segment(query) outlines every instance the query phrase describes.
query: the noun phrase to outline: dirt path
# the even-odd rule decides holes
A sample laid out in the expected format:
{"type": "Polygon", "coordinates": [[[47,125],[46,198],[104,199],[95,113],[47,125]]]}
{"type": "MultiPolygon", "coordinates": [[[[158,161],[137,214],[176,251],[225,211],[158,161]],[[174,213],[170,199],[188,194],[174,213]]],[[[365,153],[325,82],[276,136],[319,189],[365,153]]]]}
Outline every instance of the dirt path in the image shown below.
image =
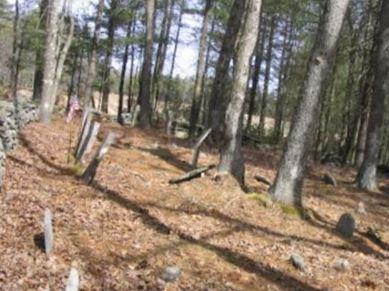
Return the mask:
{"type": "MultiPolygon", "coordinates": [[[[76,125],[66,125],[58,119],[51,128],[38,124],[29,125],[23,132],[21,146],[9,156],[7,163],[7,175],[0,205],[0,261],[0,290],[62,290],[71,265],[80,270],[82,290],[322,290],[387,289],[389,285],[389,251],[367,239],[364,234],[369,225],[385,229],[389,223],[389,195],[377,193],[369,194],[357,191],[349,182],[353,179],[338,169],[314,168],[305,187],[305,202],[315,216],[310,220],[302,220],[281,210],[279,206],[267,208],[241,191],[235,182],[226,177],[217,182],[212,179],[213,171],[203,178],[177,186],[169,185],[166,181],[187,171],[191,152],[184,142],[175,141],[178,145],[167,145],[167,139],[156,131],[144,133],[136,129],[123,129],[114,125],[106,125],[104,130],[113,129],[120,135],[119,143],[111,150],[99,169],[95,184],[86,187],[75,175],[76,169],[67,163],[70,132],[75,137],[77,129],[76,125]],[[41,237],[44,208],[50,208],[54,214],[55,248],[53,256],[49,259],[43,254],[41,237]],[[345,240],[333,231],[337,220],[345,212],[352,212],[358,221],[358,233],[355,239],[345,240]],[[178,282],[165,284],[159,277],[162,270],[168,266],[179,266],[183,272],[178,282]],[[289,262],[292,251],[298,251],[304,258],[308,268],[306,272],[297,271],[289,262]],[[320,183],[321,172],[331,170],[340,181],[340,186],[336,188],[320,183]],[[350,269],[338,272],[334,267],[339,258],[350,261],[350,269]],[[368,215],[360,215],[353,212],[360,201],[365,201],[368,215]]],[[[252,191],[260,192],[266,190],[254,181],[253,176],[259,172],[273,179],[277,156],[272,152],[247,150],[247,182],[252,191]]],[[[217,155],[211,152],[201,155],[200,165],[217,163],[217,155]]]]}

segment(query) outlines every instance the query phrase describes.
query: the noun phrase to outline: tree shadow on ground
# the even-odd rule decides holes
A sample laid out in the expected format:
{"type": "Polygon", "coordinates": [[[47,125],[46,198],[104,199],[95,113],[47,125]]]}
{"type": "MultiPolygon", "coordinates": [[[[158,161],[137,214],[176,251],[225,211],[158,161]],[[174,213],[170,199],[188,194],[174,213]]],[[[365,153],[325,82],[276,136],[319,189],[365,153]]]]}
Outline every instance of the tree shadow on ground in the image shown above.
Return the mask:
{"type": "Polygon", "coordinates": [[[149,153],[159,158],[178,169],[184,171],[182,172],[187,172],[191,170],[193,170],[193,168],[188,162],[184,161],[181,160],[174,155],[169,149],[165,148],[157,147],[159,148],[153,149],[147,148],[137,147],[138,150],[149,153]]]}
{"type": "Polygon", "coordinates": [[[252,273],[262,277],[284,288],[304,290],[321,290],[303,282],[272,267],[265,265],[261,262],[255,261],[245,255],[236,252],[228,248],[215,245],[208,242],[203,239],[197,239],[190,235],[170,228],[170,227],[151,214],[147,208],[142,207],[135,202],[123,197],[117,192],[106,188],[98,183],[94,182],[91,186],[95,189],[103,193],[111,200],[119,204],[119,205],[139,214],[142,222],[160,234],[167,235],[174,233],[178,235],[180,239],[185,242],[197,245],[213,252],[226,261],[250,273],[252,273]]]}
{"type": "MultiPolygon", "coordinates": [[[[276,269],[253,260],[247,256],[234,251],[230,249],[212,244],[202,239],[195,238],[190,235],[174,230],[154,216],[150,214],[150,212],[145,206],[161,208],[172,211],[183,212],[190,214],[200,214],[218,219],[222,221],[231,223],[241,228],[249,230],[259,231],[265,234],[283,238],[287,240],[293,239],[295,240],[343,250],[353,251],[357,250],[367,255],[371,255],[381,259],[387,259],[387,257],[368,246],[364,241],[359,238],[353,239],[347,239],[333,231],[334,225],[328,222],[319,215],[315,217],[317,221],[311,220],[307,220],[311,225],[325,230],[329,233],[337,236],[347,243],[347,246],[340,246],[293,235],[285,235],[267,228],[251,224],[228,216],[214,209],[210,210],[202,209],[193,210],[191,204],[191,209],[175,209],[153,204],[139,204],[126,198],[122,197],[120,193],[109,189],[93,181],[91,187],[105,194],[107,198],[132,211],[138,213],[144,224],[161,234],[168,235],[176,232],[182,241],[200,246],[213,252],[226,261],[238,267],[262,277],[282,287],[287,288],[292,287],[305,290],[319,290],[299,280],[276,269]]],[[[35,150],[29,141],[23,136],[21,136],[22,143],[30,153],[39,157],[43,163],[61,172],[65,175],[74,176],[68,168],[57,165],[35,150]]],[[[152,153],[164,159],[172,157],[170,152],[156,152],[151,149],[152,153]]],[[[185,168],[180,160],[177,166],[185,168]]],[[[146,151],[151,151],[147,148],[146,151]]]]}

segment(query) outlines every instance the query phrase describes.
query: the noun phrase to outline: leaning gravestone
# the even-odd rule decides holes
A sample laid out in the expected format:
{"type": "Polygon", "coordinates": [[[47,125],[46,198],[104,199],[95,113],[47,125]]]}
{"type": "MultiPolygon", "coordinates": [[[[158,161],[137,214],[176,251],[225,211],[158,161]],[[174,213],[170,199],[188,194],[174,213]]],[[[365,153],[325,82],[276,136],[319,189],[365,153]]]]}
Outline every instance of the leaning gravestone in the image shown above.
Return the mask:
{"type": "Polygon", "coordinates": [[[336,226],[336,230],[341,234],[346,237],[349,238],[353,237],[355,229],[356,229],[356,222],[354,218],[351,214],[347,213],[344,213],[340,218],[336,226]]]}
{"type": "Polygon", "coordinates": [[[84,172],[82,176],[82,178],[86,184],[91,184],[96,174],[97,169],[100,163],[105,155],[108,151],[110,146],[115,142],[115,133],[113,132],[109,132],[95,154],[92,160],[84,172]]]}
{"type": "Polygon", "coordinates": [[[50,210],[48,209],[46,209],[44,215],[44,235],[45,249],[46,255],[50,255],[53,249],[54,245],[54,239],[52,223],[52,214],[50,210]]]}

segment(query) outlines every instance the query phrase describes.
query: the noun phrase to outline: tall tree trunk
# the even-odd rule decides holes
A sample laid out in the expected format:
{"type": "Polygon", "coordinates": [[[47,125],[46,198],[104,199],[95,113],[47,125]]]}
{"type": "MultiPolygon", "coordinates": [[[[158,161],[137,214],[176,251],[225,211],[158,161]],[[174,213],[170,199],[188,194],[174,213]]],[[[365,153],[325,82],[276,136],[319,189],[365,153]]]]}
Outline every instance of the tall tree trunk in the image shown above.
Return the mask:
{"type": "Polygon", "coordinates": [[[167,0],[165,6],[165,10],[164,15],[160,37],[158,45],[156,58],[153,77],[152,90],[152,96],[154,99],[154,103],[155,103],[154,107],[156,110],[158,104],[160,88],[160,81],[163,71],[165,63],[167,48],[169,43],[169,39],[174,6],[175,4],[175,0],[167,0]]]}
{"type": "Polygon", "coordinates": [[[155,0],[146,0],[146,44],[141,75],[139,82],[140,90],[139,94],[140,114],[139,112],[140,123],[139,123],[142,128],[147,128],[151,126],[152,116],[152,110],[150,101],[151,87],[152,69],[153,47],[154,24],[155,4],[155,0]]]}
{"type": "MultiPolygon", "coordinates": [[[[201,102],[202,114],[201,121],[202,125],[205,125],[207,120],[208,99],[208,95],[206,91],[207,84],[208,82],[207,78],[210,65],[210,59],[212,47],[212,44],[210,40],[209,41],[207,46],[207,50],[205,60],[204,78],[203,79],[201,91],[201,102]]],[[[216,23],[215,19],[212,20],[211,29],[208,35],[213,35],[215,28],[216,23]]]]}
{"type": "Polygon", "coordinates": [[[21,49],[19,44],[20,40],[19,41],[20,23],[19,2],[20,1],[16,0],[15,3],[15,14],[13,24],[13,47],[12,51],[11,68],[10,80],[11,88],[11,92],[13,97],[16,98],[18,82],[19,68],[18,62],[19,64],[18,58],[20,48],[21,49]]]}
{"type": "Polygon", "coordinates": [[[53,88],[55,80],[56,66],[56,44],[58,29],[59,12],[61,8],[61,0],[49,0],[47,7],[47,18],[46,34],[44,56],[43,85],[42,91],[42,95],[40,107],[40,118],[41,122],[46,123],[50,123],[52,112],[52,105],[54,97],[53,94],[53,88]]]}
{"type": "Polygon", "coordinates": [[[104,8],[104,0],[99,0],[96,14],[95,23],[95,27],[91,44],[90,51],[89,63],[85,86],[85,92],[83,100],[84,105],[89,106],[92,98],[93,98],[93,82],[95,81],[96,75],[97,51],[98,46],[100,39],[100,32],[102,24],[102,16],[104,8]]]}
{"type": "Polygon", "coordinates": [[[220,143],[222,134],[224,122],[223,122],[225,104],[229,99],[226,86],[231,59],[234,55],[234,49],[235,49],[240,27],[245,9],[246,0],[234,1],[231,9],[226,31],[223,38],[222,45],[216,67],[215,75],[209,102],[208,117],[207,127],[211,127],[212,131],[211,138],[213,143],[220,143]]]}
{"type": "Polygon", "coordinates": [[[79,51],[77,50],[73,58],[72,69],[71,68],[70,80],[68,88],[68,95],[66,111],[70,110],[69,109],[70,104],[70,100],[72,96],[74,93],[75,81],[77,69],[77,65],[80,55],[79,51]]]}
{"type": "Polygon", "coordinates": [[[175,66],[178,47],[179,41],[182,25],[183,13],[184,15],[185,1],[187,0],[181,0],[180,11],[177,27],[177,29],[174,42],[174,48],[169,75],[168,84],[168,88],[166,93],[165,91],[165,98],[164,111],[168,113],[168,109],[169,95],[171,94],[173,78],[174,70],[175,66]]]}
{"type": "Polygon", "coordinates": [[[110,88],[110,78],[112,58],[113,53],[114,41],[114,37],[116,25],[115,26],[116,19],[115,21],[116,14],[115,16],[117,5],[117,0],[111,0],[110,14],[108,24],[108,41],[105,59],[104,64],[104,69],[102,87],[103,85],[102,96],[102,101],[101,108],[103,112],[108,113],[109,100],[110,88]]]}
{"type": "Polygon", "coordinates": [[[209,13],[211,9],[212,5],[212,0],[206,0],[203,15],[203,20],[201,32],[200,36],[199,51],[197,67],[195,80],[194,91],[190,115],[190,121],[189,134],[192,138],[196,131],[197,125],[199,117],[201,106],[201,91],[204,79],[207,44],[207,37],[209,17],[209,13]]]}
{"type": "Polygon", "coordinates": [[[356,31],[353,27],[351,16],[347,17],[351,36],[350,41],[349,61],[348,66],[348,75],[346,87],[346,97],[348,108],[347,114],[349,118],[344,145],[341,149],[340,154],[342,158],[342,164],[345,165],[349,159],[356,134],[358,125],[359,116],[356,111],[352,106],[352,98],[355,92],[356,74],[357,50],[357,46],[360,32],[356,31]]]}
{"type": "Polygon", "coordinates": [[[358,174],[357,181],[359,187],[369,191],[375,191],[378,189],[377,184],[377,179],[376,175],[380,141],[380,131],[383,121],[385,106],[385,96],[387,96],[389,92],[388,86],[389,70],[389,53],[388,49],[389,45],[389,40],[388,36],[389,30],[389,0],[383,0],[379,18],[379,30],[376,36],[375,42],[377,45],[377,49],[374,66],[374,73],[375,79],[373,85],[373,93],[370,111],[364,160],[358,174]]]}
{"type": "Polygon", "coordinates": [[[284,137],[284,133],[282,130],[282,124],[284,116],[284,110],[286,95],[285,89],[288,76],[289,75],[292,55],[293,44],[293,40],[294,20],[290,18],[290,22],[285,26],[283,47],[280,65],[279,77],[279,81],[277,91],[277,97],[275,115],[274,138],[274,143],[279,143],[280,139],[284,137]]]}
{"type": "Polygon", "coordinates": [[[368,4],[369,14],[365,31],[364,42],[364,51],[361,76],[359,86],[358,100],[359,98],[357,113],[359,116],[359,125],[357,137],[355,159],[353,165],[359,169],[363,162],[366,142],[367,130],[369,114],[369,110],[372,92],[374,57],[375,46],[373,41],[368,41],[374,38],[374,30],[377,25],[376,20],[376,14],[373,5],[374,0],[370,0],[368,4]]]}
{"type": "MultiPolygon", "coordinates": [[[[34,55],[36,56],[35,63],[34,81],[33,92],[33,100],[39,100],[41,99],[43,84],[44,57],[44,51],[39,44],[34,55]]],[[[46,29],[47,14],[48,0],[41,0],[40,4],[39,25],[39,32],[43,33],[46,29]]],[[[43,38],[40,34],[38,39],[43,41],[43,38]]]]}
{"type": "MultiPolygon", "coordinates": [[[[218,167],[218,171],[231,173],[243,186],[244,182],[244,166],[242,148],[241,150],[244,106],[246,88],[249,77],[250,62],[250,58],[254,50],[258,33],[261,5],[262,0],[248,0],[245,4],[245,23],[241,24],[240,35],[237,45],[237,49],[235,59],[235,68],[233,77],[230,102],[228,103],[225,120],[225,130],[222,145],[220,151],[220,162],[218,167]]],[[[242,0],[234,0],[240,2],[242,0]]]]}
{"type": "Polygon", "coordinates": [[[267,50],[266,61],[265,77],[262,98],[260,114],[259,131],[259,136],[261,137],[265,135],[265,122],[267,108],[267,104],[269,91],[270,73],[271,71],[272,57],[273,45],[274,36],[277,24],[277,20],[275,15],[273,15],[271,19],[267,50]]]}
{"type": "Polygon", "coordinates": [[[57,59],[54,82],[51,94],[52,94],[52,98],[51,111],[53,110],[56,99],[59,84],[61,79],[65,61],[73,39],[74,31],[74,20],[72,16],[69,16],[69,24],[68,33],[66,39],[62,48],[59,52],[57,59]]]}
{"type": "MultiPolygon", "coordinates": [[[[129,113],[131,112],[132,104],[133,93],[134,73],[135,50],[135,44],[136,43],[132,42],[131,47],[131,54],[130,71],[128,89],[128,93],[127,112],[129,113]]],[[[132,32],[132,36],[135,36],[135,32],[137,16],[135,14],[133,22],[132,32]]]]}
{"type": "Polygon", "coordinates": [[[258,37],[256,46],[255,51],[255,57],[254,70],[252,76],[252,84],[249,93],[249,100],[248,119],[246,127],[246,131],[248,131],[252,124],[252,119],[254,112],[255,108],[255,104],[257,93],[258,87],[261,68],[262,63],[263,59],[264,46],[266,35],[266,27],[262,11],[258,32],[258,37]]]}
{"type": "Polygon", "coordinates": [[[307,156],[310,150],[320,103],[320,96],[332,66],[338,40],[347,8],[350,0],[327,0],[324,5],[315,44],[312,50],[304,85],[301,92],[302,92],[283,154],[281,162],[274,185],[271,190],[274,199],[285,204],[292,204],[298,206],[302,206],[302,199],[301,195],[307,156]]]}
{"type": "Polygon", "coordinates": [[[124,101],[124,85],[127,66],[128,59],[129,55],[129,47],[130,45],[128,41],[132,34],[132,25],[133,27],[132,21],[134,20],[131,20],[128,24],[127,30],[126,41],[125,49],[123,54],[122,65],[120,81],[119,86],[119,102],[117,119],[119,123],[122,123],[123,103],[124,101]]]}

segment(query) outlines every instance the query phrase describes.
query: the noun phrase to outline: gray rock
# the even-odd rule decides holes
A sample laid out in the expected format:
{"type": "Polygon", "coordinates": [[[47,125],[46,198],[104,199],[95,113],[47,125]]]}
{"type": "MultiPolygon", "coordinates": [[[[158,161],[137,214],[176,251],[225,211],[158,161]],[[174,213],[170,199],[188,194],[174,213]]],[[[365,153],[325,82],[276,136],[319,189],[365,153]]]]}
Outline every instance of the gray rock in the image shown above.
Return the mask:
{"type": "Polygon", "coordinates": [[[340,218],[336,226],[336,230],[341,234],[346,237],[349,238],[353,237],[354,233],[355,230],[357,225],[355,220],[354,217],[350,214],[348,213],[344,213],[340,218]]]}
{"type": "Polygon", "coordinates": [[[361,200],[359,203],[356,211],[358,211],[356,212],[363,215],[367,214],[366,207],[365,209],[365,205],[361,200]]]}
{"type": "Polygon", "coordinates": [[[295,252],[293,252],[290,259],[291,261],[293,266],[298,269],[302,271],[305,271],[306,269],[305,263],[303,259],[299,253],[295,252]]]}
{"type": "Polygon", "coordinates": [[[326,184],[330,185],[337,186],[337,182],[336,180],[333,176],[328,173],[326,173],[323,177],[323,182],[326,184]]]}
{"type": "Polygon", "coordinates": [[[72,267],[70,271],[68,279],[66,285],[65,291],[78,291],[79,289],[79,275],[77,269],[76,269],[72,267]]]}
{"type": "Polygon", "coordinates": [[[161,275],[161,279],[162,279],[167,282],[172,282],[177,281],[181,274],[181,270],[179,267],[175,266],[170,266],[166,268],[165,268],[161,275]]]}
{"type": "Polygon", "coordinates": [[[334,266],[336,270],[343,271],[347,270],[348,268],[349,270],[350,265],[349,261],[345,259],[340,259],[335,262],[335,266],[334,266]]]}

